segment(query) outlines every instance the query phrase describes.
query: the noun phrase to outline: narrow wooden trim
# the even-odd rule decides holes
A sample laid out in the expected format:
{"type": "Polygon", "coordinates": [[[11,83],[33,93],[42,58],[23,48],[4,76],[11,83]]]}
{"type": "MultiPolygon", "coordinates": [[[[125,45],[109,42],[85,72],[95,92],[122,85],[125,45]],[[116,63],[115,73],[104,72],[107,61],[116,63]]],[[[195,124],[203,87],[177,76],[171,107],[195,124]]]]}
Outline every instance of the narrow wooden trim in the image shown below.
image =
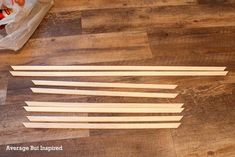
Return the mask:
{"type": "Polygon", "coordinates": [[[127,97],[140,97],[157,98],[177,98],[175,97],[179,94],[175,93],[159,93],[141,92],[128,92],[110,91],[106,91],[88,90],[79,90],[61,89],[43,88],[31,88],[31,89],[33,92],[34,93],[54,94],[74,95],[85,95],[102,96],[110,96],[127,97]]]}
{"type": "Polygon", "coordinates": [[[228,71],[184,71],[161,71],[163,72],[157,71],[136,71],[114,72],[38,72],[20,71],[10,71],[11,75],[14,76],[26,76],[31,77],[35,76],[42,77],[68,77],[87,76],[103,76],[101,77],[108,76],[223,76],[227,75],[228,71]]]}
{"type": "Polygon", "coordinates": [[[35,85],[52,86],[57,86],[74,87],[101,87],[118,88],[138,88],[155,89],[174,89],[178,86],[177,85],[159,84],[142,84],[124,83],[112,83],[94,82],[81,82],[63,81],[56,81],[38,80],[32,80],[32,81],[35,85]]]}
{"type": "Polygon", "coordinates": [[[42,107],[80,107],[87,108],[85,107],[100,108],[137,108],[174,108],[179,108],[183,107],[184,104],[182,103],[77,103],[59,102],[43,102],[29,101],[24,102],[29,106],[42,107]]]}
{"type": "Polygon", "coordinates": [[[177,128],[179,127],[181,123],[38,123],[26,122],[22,124],[27,128],[46,128],[65,129],[156,129],[173,128],[177,128]]]}
{"type": "Polygon", "coordinates": [[[226,69],[226,67],[207,66],[10,66],[15,70],[34,70],[41,71],[57,70],[61,70],[65,71],[67,70],[71,71],[78,70],[85,70],[87,71],[92,70],[113,71],[119,71],[117,70],[126,71],[154,71],[158,70],[165,71],[222,71],[226,69]]]}
{"type": "Polygon", "coordinates": [[[34,122],[158,122],[175,121],[179,121],[184,117],[182,116],[130,116],[124,117],[120,116],[104,117],[86,117],[68,116],[27,116],[28,120],[34,122]]]}
{"type": "Polygon", "coordinates": [[[24,106],[25,110],[29,112],[58,112],[67,113],[65,112],[74,113],[180,113],[185,109],[183,108],[90,108],[70,107],[32,107],[24,106]]]}

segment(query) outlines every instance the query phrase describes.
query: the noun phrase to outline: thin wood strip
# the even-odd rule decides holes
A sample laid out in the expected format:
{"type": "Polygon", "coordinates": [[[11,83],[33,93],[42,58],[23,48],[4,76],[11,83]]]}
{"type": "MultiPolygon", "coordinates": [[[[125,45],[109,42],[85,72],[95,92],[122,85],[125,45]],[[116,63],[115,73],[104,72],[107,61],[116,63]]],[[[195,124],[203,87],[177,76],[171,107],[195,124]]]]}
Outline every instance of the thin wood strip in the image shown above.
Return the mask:
{"type": "Polygon", "coordinates": [[[181,123],[38,123],[26,122],[22,124],[27,128],[46,128],[65,129],[156,129],[173,128],[177,128],[179,127],[181,123]]]}
{"type": "Polygon", "coordinates": [[[109,70],[116,71],[114,70],[131,71],[146,71],[144,70],[151,71],[161,70],[166,71],[205,71],[222,71],[226,69],[226,67],[206,66],[10,66],[15,70],[40,70],[48,71],[51,70],[71,70],[69,71],[78,70],[88,70],[86,71],[93,70],[100,70],[104,71],[109,70]]]}
{"type": "Polygon", "coordinates": [[[62,116],[27,116],[28,119],[33,122],[156,122],[175,121],[179,121],[184,117],[182,116],[133,116],[123,117],[119,116],[105,117],[88,117],[62,116]]]}
{"type": "Polygon", "coordinates": [[[185,109],[183,108],[90,108],[70,107],[32,107],[24,106],[25,110],[29,112],[57,112],[68,113],[66,112],[73,113],[180,113],[185,109]]]}
{"type": "Polygon", "coordinates": [[[88,90],[80,90],[62,89],[61,89],[43,88],[31,88],[31,89],[33,92],[34,93],[54,94],[74,95],[85,95],[102,96],[111,96],[128,97],[140,97],[157,98],[177,98],[175,97],[179,94],[175,93],[159,93],[141,92],[128,92],[110,91],[106,91],[88,90]]]}
{"type": "Polygon", "coordinates": [[[111,83],[93,82],[80,82],[62,81],[56,81],[38,80],[32,80],[32,81],[35,85],[52,86],[57,86],[74,87],[99,87],[124,88],[138,88],[155,89],[174,89],[178,86],[177,85],[159,84],[142,84],[124,83],[111,83]]]}
{"type": "Polygon", "coordinates": [[[163,72],[157,71],[137,71],[113,72],[39,72],[19,71],[11,71],[9,72],[13,75],[11,76],[27,76],[31,77],[35,76],[42,77],[67,77],[86,76],[103,76],[101,77],[108,76],[223,76],[227,75],[228,71],[192,71],[161,71],[163,72]]]}
{"type": "Polygon", "coordinates": [[[41,102],[29,101],[24,102],[29,106],[42,107],[80,107],[87,108],[85,107],[100,108],[120,108],[118,107],[125,108],[142,108],[140,107],[147,108],[180,108],[185,104],[181,103],[75,103],[57,102],[41,102]]]}

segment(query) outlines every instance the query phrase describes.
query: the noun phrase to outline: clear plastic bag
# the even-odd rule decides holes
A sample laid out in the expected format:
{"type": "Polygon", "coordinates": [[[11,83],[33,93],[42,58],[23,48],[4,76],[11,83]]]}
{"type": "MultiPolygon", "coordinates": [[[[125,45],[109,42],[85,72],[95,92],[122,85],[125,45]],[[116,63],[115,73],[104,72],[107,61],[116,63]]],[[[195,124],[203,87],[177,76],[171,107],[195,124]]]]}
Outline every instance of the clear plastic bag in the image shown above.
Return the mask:
{"type": "Polygon", "coordinates": [[[53,4],[53,0],[25,0],[25,3],[23,7],[18,5],[18,4],[5,3],[4,5],[12,9],[12,14],[8,15],[5,19],[0,20],[0,25],[5,25],[5,29],[4,30],[6,34],[0,36],[0,49],[5,49],[12,50],[16,51],[23,47],[23,46],[28,40],[33,33],[41,22],[42,20],[53,4]]]}

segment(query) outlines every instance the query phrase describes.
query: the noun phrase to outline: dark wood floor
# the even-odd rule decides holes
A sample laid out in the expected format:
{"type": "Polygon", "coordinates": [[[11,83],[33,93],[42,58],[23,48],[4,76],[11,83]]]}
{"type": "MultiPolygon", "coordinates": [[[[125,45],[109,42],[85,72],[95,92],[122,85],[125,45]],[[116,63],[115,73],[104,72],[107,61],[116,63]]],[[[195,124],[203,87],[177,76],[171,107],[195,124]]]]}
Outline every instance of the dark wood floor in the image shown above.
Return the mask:
{"type": "Polygon", "coordinates": [[[0,51],[0,157],[24,157],[59,156],[100,157],[115,157],[119,156],[132,157],[231,157],[235,157],[235,29],[235,0],[114,0],[110,1],[106,0],[56,0],[55,5],[48,14],[27,44],[19,52],[5,51],[0,51]],[[230,73],[225,77],[108,77],[104,78],[96,77],[62,78],[65,80],[120,82],[145,83],[170,83],[179,85],[176,91],[180,92],[180,96],[173,100],[136,98],[127,98],[80,96],[37,95],[30,92],[29,87],[33,86],[29,78],[14,78],[9,75],[10,65],[75,65],[73,64],[102,65],[192,65],[227,66],[230,73]],[[184,118],[180,129],[146,130],[114,130],[104,131],[96,130],[90,131],[86,130],[30,129],[25,129],[21,123],[26,120],[25,116],[30,114],[24,111],[22,107],[27,100],[67,101],[90,102],[185,102],[184,118]],[[63,152],[40,152],[12,152],[4,150],[10,144],[17,146],[28,146],[32,145],[55,146],[63,145],[63,152]]]}

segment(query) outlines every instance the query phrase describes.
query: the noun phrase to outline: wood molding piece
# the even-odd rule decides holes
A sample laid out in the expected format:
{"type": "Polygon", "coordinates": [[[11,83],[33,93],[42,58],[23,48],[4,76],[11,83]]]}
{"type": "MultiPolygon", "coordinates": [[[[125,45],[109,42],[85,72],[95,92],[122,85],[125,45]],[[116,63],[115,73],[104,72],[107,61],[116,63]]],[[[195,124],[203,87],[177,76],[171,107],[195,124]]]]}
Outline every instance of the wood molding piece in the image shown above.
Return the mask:
{"type": "Polygon", "coordinates": [[[84,95],[101,96],[110,96],[127,97],[139,97],[156,98],[177,98],[175,97],[179,94],[175,93],[162,93],[138,92],[128,92],[110,91],[106,91],[88,90],[80,90],[62,89],[44,88],[31,88],[32,92],[35,93],[53,94],[57,94],[72,95],[84,95]]]}
{"type": "Polygon", "coordinates": [[[108,71],[150,71],[159,71],[157,70],[166,71],[223,71],[227,68],[225,67],[207,66],[11,66],[13,70],[22,70],[41,71],[60,70],[67,71],[67,70],[71,71],[78,70],[84,70],[88,71],[92,70],[97,71],[97,70],[108,71]]]}
{"type": "Polygon", "coordinates": [[[24,109],[28,112],[49,112],[72,113],[180,113],[185,109],[183,108],[94,108],[90,107],[90,108],[70,107],[32,107],[24,106],[24,109]]]}
{"type": "Polygon", "coordinates": [[[84,108],[88,107],[97,108],[133,108],[154,108],[179,108],[183,107],[184,104],[182,103],[77,103],[59,102],[43,102],[29,101],[24,102],[29,106],[36,107],[79,107],[84,108]]]}
{"type": "Polygon", "coordinates": [[[36,71],[38,72],[22,71],[10,71],[11,75],[14,76],[26,76],[31,77],[35,76],[42,77],[67,77],[86,76],[103,76],[101,77],[108,76],[223,76],[227,75],[228,71],[126,71],[104,72],[42,72],[36,71]]]}
{"type": "Polygon", "coordinates": [[[86,117],[68,116],[27,116],[28,120],[34,122],[158,122],[175,121],[179,121],[184,117],[182,116],[130,116],[124,117],[120,116],[104,117],[86,117]]]}
{"type": "Polygon", "coordinates": [[[181,123],[40,123],[26,122],[22,124],[27,128],[45,128],[64,129],[156,129],[173,128],[177,128],[179,127],[181,123]]]}
{"type": "Polygon", "coordinates": [[[52,86],[57,86],[74,87],[101,87],[118,88],[138,88],[155,89],[174,89],[178,86],[177,85],[159,84],[142,84],[124,83],[112,83],[94,82],[81,82],[63,81],[57,81],[39,80],[32,80],[32,81],[35,85],[52,86]]]}

